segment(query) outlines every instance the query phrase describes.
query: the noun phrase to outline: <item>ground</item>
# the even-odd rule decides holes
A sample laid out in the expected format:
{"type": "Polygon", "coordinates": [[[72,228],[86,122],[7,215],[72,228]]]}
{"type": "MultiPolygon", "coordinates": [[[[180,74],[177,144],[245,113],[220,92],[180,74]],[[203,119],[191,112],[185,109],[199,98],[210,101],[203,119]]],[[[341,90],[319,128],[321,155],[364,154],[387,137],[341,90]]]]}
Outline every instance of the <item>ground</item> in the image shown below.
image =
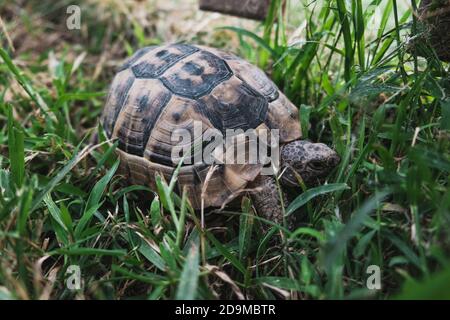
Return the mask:
{"type": "Polygon", "coordinates": [[[426,44],[419,44],[430,56],[418,58],[408,45],[420,28],[411,7],[419,1],[355,0],[290,1],[286,16],[273,5],[272,18],[263,23],[197,11],[196,1],[145,1],[89,0],[75,2],[82,10],[80,30],[67,30],[67,8],[73,1],[17,1],[0,3],[1,56],[0,75],[0,299],[171,299],[178,298],[217,299],[257,299],[449,298],[450,262],[450,185],[450,110],[448,64],[440,62],[426,44]],[[117,171],[118,163],[113,148],[106,145],[100,131],[97,143],[94,137],[107,90],[117,66],[136,50],[147,45],[178,41],[205,44],[231,51],[261,67],[298,108],[305,138],[333,146],[343,159],[322,187],[304,185],[290,195],[294,200],[285,212],[294,215],[301,224],[292,231],[262,219],[247,196],[243,198],[238,208],[209,213],[203,225],[202,216],[171,191],[171,183],[162,181],[155,193],[141,186],[126,186],[117,171]]]}

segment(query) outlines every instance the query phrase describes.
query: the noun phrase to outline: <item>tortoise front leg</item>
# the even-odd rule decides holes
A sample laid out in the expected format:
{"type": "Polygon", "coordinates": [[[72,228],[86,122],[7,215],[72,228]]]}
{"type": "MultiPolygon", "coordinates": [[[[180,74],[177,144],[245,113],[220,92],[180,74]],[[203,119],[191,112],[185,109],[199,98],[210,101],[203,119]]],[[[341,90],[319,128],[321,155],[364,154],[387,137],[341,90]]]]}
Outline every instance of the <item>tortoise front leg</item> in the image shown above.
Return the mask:
{"type": "MultiPolygon", "coordinates": [[[[250,193],[255,207],[258,213],[264,218],[277,224],[283,225],[283,213],[282,204],[280,200],[280,196],[275,178],[272,176],[259,175],[249,186],[252,189],[257,189],[250,193]]],[[[286,207],[288,203],[286,195],[282,192],[284,206],[286,207]]],[[[288,227],[290,227],[291,222],[288,221],[288,227]]]]}

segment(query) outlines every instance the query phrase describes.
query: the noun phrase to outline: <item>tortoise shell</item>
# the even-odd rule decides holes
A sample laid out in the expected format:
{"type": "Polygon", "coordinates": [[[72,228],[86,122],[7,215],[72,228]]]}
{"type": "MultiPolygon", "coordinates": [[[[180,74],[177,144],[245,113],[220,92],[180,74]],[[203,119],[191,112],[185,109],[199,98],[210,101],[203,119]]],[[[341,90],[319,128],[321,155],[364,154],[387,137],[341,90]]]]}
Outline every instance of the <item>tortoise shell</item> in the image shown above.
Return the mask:
{"type": "MultiPolygon", "coordinates": [[[[213,48],[183,44],[171,44],[164,46],[153,46],[140,49],[120,67],[112,83],[101,119],[102,125],[108,138],[118,141],[118,153],[121,160],[121,171],[126,174],[131,184],[146,185],[155,190],[155,175],[159,174],[168,181],[177,165],[171,158],[172,150],[179,142],[171,140],[171,134],[178,129],[187,129],[192,133],[195,121],[201,121],[203,131],[214,128],[224,132],[228,129],[279,129],[280,144],[299,139],[301,135],[297,109],[262,71],[239,57],[213,48]]],[[[227,164],[218,166],[208,178],[204,199],[204,207],[218,207],[229,201],[261,172],[262,164],[227,164]]],[[[200,208],[202,189],[211,166],[204,163],[196,163],[189,165],[183,165],[179,172],[176,191],[180,194],[185,187],[189,199],[193,208],[200,208]]]]}

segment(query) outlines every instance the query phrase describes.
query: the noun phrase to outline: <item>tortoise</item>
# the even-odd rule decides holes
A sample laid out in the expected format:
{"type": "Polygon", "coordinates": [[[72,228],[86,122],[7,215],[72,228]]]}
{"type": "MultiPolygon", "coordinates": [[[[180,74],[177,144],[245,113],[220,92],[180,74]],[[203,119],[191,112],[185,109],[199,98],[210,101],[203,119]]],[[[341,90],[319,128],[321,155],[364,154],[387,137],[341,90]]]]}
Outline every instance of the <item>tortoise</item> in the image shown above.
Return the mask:
{"type": "Polygon", "coordinates": [[[188,165],[174,161],[172,152],[176,144],[170,135],[180,128],[193,132],[195,121],[204,125],[202,130],[213,129],[222,132],[232,129],[278,130],[282,173],[280,180],[283,187],[294,187],[299,185],[298,176],[306,183],[312,183],[327,176],[340,160],[336,152],[324,144],[303,140],[298,110],[265,74],[262,70],[233,54],[214,48],[176,43],[160,46],[151,46],[140,49],[120,67],[112,82],[100,121],[106,135],[109,139],[118,141],[117,152],[121,160],[120,171],[126,175],[130,184],[145,185],[156,191],[156,174],[169,180],[178,164],[180,165],[175,191],[180,195],[184,189],[193,208],[222,207],[241,194],[245,190],[260,190],[250,194],[259,214],[272,221],[281,222],[282,210],[274,176],[261,174],[264,163],[218,164],[211,171],[212,165],[201,161],[188,165]]]}

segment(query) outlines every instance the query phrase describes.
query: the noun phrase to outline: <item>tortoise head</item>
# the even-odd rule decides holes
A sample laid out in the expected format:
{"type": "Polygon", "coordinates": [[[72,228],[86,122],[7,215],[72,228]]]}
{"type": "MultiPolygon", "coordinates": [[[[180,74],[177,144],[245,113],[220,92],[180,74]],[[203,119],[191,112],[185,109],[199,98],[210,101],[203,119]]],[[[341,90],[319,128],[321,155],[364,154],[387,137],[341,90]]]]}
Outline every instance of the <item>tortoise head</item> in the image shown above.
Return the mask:
{"type": "Polygon", "coordinates": [[[321,143],[314,143],[304,140],[298,140],[289,143],[283,146],[281,152],[281,156],[282,168],[284,172],[281,178],[281,181],[283,185],[291,187],[299,186],[299,182],[298,175],[306,184],[314,184],[326,178],[331,171],[339,164],[340,158],[337,153],[326,145],[321,143]]]}

